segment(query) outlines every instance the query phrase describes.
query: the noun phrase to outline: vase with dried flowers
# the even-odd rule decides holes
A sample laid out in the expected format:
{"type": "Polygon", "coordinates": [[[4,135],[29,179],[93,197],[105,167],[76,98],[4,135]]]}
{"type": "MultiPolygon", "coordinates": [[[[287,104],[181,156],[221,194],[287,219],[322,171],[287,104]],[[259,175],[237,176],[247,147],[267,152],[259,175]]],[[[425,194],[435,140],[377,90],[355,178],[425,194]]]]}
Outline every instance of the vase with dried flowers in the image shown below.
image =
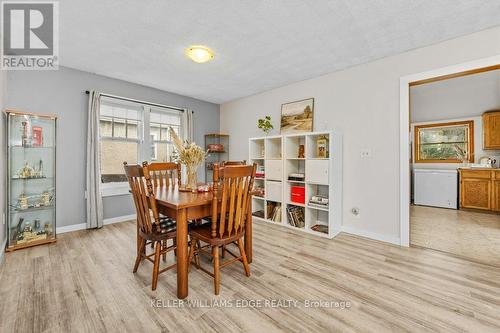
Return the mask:
{"type": "Polygon", "coordinates": [[[179,137],[172,127],[169,127],[169,131],[178,154],[177,161],[185,166],[186,170],[186,174],[187,180],[184,186],[179,190],[190,191],[196,191],[197,187],[197,169],[206,158],[207,154],[204,150],[193,142],[186,141],[185,144],[179,137]]]}

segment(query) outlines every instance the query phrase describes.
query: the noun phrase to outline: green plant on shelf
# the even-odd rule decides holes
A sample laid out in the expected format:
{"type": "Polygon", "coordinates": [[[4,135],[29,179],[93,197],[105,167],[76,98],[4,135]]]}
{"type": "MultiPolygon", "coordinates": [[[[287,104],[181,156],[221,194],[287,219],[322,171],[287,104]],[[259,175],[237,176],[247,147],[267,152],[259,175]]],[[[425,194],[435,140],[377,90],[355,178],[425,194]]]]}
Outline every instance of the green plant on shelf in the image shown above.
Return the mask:
{"type": "Polygon", "coordinates": [[[271,122],[271,117],[268,115],[267,114],[264,118],[258,119],[258,123],[257,124],[259,129],[263,129],[261,130],[267,135],[270,130],[274,128],[274,127],[271,122]]]}

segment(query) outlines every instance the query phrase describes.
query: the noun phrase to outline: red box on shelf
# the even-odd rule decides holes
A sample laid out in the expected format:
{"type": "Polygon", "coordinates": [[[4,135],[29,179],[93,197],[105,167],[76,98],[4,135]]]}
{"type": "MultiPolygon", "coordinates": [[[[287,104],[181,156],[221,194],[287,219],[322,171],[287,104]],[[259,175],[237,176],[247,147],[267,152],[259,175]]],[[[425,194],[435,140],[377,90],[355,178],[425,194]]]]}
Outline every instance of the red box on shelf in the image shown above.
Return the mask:
{"type": "Polygon", "coordinates": [[[303,204],[305,204],[305,187],[301,186],[291,186],[291,199],[290,197],[291,202],[303,204]]]}

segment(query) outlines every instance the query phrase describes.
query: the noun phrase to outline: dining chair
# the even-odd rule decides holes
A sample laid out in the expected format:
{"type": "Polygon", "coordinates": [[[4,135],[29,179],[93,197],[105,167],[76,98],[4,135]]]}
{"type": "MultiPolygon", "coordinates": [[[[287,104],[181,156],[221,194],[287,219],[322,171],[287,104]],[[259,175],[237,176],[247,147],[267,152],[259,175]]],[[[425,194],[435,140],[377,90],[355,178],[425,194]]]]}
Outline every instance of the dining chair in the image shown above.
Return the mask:
{"type": "Polygon", "coordinates": [[[226,161],[221,163],[221,167],[227,166],[242,165],[246,165],[246,160],[243,160],[239,161],[226,161]]]}
{"type": "MultiPolygon", "coordinates": [[[[166,162],[154,162],[149,164],[147,169],[155,192],[158,188],[165,187],[174,186],[177,184],[180,188],[182,184],[182,178],[181,165],[180,163],[166,162]]],[[[166,260],[166,252],[163,255],[163,260],[166,260]]],[[[173,239],[174,245],[176,245],[176,238],[173,239]]],[[[164,246],[167,246],[166,240],[164,246]]],[[[161,214],[159,218],[162,218],[161,214]]],[[[153,247],[153,244],[150,245],[153,247]]]]}
{"type": "Polygon", "coordinates": [[[145,259],[153,263],[152,284],[152,290],[156,290],[158,279],[158,275],[177,266],[173,264],[162,269],[159,268],[161,256],[165,259],[167,253],[176,249],[175,241],[172,246],[167,246],[167,241],[170,239],[174,240],[176,236],[176,224],[174,220],[168,217],[160,217],[158,210],[152,182],[149,175],[148,166],[146,162],[142,166],[138,165],[129,165],[124,161],[124,168],[131,190],[137,214],[138,238],[139,245],[133,270],[133,274],[137,272],[140,263],[145,259]],[[150,244],[154,245],[154,252],[150,254],[146,254],[146,246],[150,244]]]}
{"type": "Polygon", "coordinates": [[[176,184],[180,187],[182,183],[181,163],[165,162],[153,162],[148,165],[148,169],[151,181],[155,190],[159,187],[175,185],[176,184]]]}
{"type": "Polygon", "coordinates": [[[242,165],[228,166],[220,168],[217,163],[214,166],[214,186],[212,194],[212,210],[211,223],[203,225],[190,231],[191,240],[189,255],[189,264],[196,257],[201,253],[207,254],[213,258],[213,273],[200,266],[200,259],[196,258],[195,263],[196,268],[200,269],[214,278],[214,284],[215,294],[218,295],[220,290],[220,269],[236,262],[239,261],[243,264],[246,276],[250,276],[250,270],[243,244],[243,239],[245,231],[245,223],[248,215],[247,211],[250,207],[251,193],[256,171],[256,163],[251,166],[242,165]],[[219,256],[219,247],[234,244],[239,248],[240,257],[227,249],[225,250],[235,258],[220,263],[219,256]],[[204,248],[199,246],[197,240],[206,243],[211,249],[210,253],[204,248]]]}

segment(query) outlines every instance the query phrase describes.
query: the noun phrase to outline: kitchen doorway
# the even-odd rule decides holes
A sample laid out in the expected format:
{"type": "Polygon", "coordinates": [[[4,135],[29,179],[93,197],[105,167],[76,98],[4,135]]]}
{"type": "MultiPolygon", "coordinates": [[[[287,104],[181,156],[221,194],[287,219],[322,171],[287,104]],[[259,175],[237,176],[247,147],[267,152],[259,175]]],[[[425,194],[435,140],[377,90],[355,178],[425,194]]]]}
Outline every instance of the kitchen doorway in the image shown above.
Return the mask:
{"type": "MultiPolygon", "coordinates": [[[[401,235],[402,245],[428,248],[449,253],[475,261],[500,266],[500,189],[500,156],[500,146],[496,147],[485,141],[488,136],[496,136],[495,127],[491,125],[491,116],[500,123],[500,60],[497,64],[434,76],[424,73],[421,79],[410,78],[402,79],[401,92],[406,84],[408,104],[406,108],[410,137],[406,131],[408,166],[406,171],[407,207],[401,212],[402,222],[401,235]],[[407,213],[408,222],[405,236],[404,214],[407,213]]],[[[404,95],[402,98],[402,113],[404,110],[404,95]]],[[[404,173],[402,169],[402,190],[404,173]]],[[[405,150],[402,146],[402,159],[405,150]]]]}

